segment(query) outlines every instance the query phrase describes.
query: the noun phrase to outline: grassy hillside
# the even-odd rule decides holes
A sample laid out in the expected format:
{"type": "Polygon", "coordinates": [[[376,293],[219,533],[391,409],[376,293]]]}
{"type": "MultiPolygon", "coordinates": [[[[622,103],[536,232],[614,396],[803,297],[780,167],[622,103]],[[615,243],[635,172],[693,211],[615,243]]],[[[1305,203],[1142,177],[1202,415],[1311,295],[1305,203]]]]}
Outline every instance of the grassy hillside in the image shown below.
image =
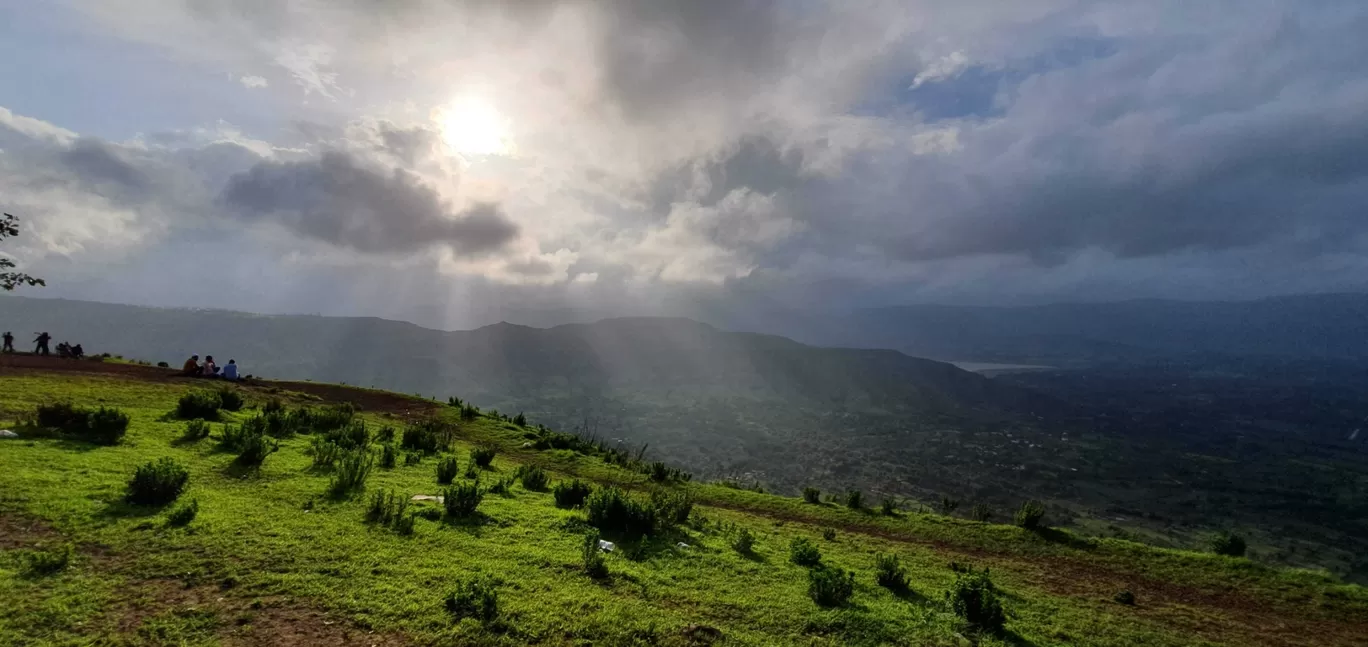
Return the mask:
{"type": "MultiPolygon", "coordinates": [[[[486,414],[463,419],[458,408],[401,395],[309,383],[262,383],[237,389],[247,406],[210,424],[209,438],[184,440],[188,423],[173,416],[182,395],[201,386],[149,368],[99,372],[0,369],[0,428],[9,428],[46,402],[119,408],[131,419],[125,436],[113,446],[33,435],[0,441],[0,631],[0,644],[31,645],[337,645],[467,644],[734,645],[1357,645],[1368,632],[1368,591],[1316,573],[1273,569],[1245,559],[1156,549],[1125,541],[1080,539],[1067,532],[974,522],[928,514],[860,509],[689,482],[660,483],[602,451],[554,449],[544,432],[486,414]],[[533,464],[548,470],[553,484],[578,476],[600,489],[617,484],[638,499],[692,496],[692,514],[639,540],[608,533],[618,549],[605,554],[607,575],[598,579],[585,573],[581,547],[590,528],[586,510],[557,508],[552,494],[513,483],[504,494],[487,492],[474,517],[443,518],[433,503],[418,503],[412,535],[365,519],[374,493],[437,494],[436,465],[445,458],[458,460],[457,485],[477,482],[465,476],[475,449],[497,449],[490,467],[472,471],[485,489],[533,464]],[[455,434],[448,450],[373,470],[361,491],[333,498],[327,492],[340,467],[319,468],[310,452],[320,435],[290,435],[254,470],[219,448],[224,427],[252,420],[275,397],[291,409],[353,403],[371,431],[437,419],[455,434]],[[945,596],[963,576],[952,565],[988,568],[1007,616],[1003,632],[979,632],[953,611],[945,596]],[[167,456],[189,469],[188,486],[175,502],[162,507],[126,503],[128,481],[138,465],[167,456]],[[810,568],[790,562],[790,543],[800,537],[817,545],[824,565],[853,571],[853,595],[843,604],[822,607],[809,596],[810,568]],[[485,582],[497,595],[497,611],[480,620],[482,604],[446,606],[446,596],[473,581],[485,582]],[[874,582],[878,554],[899,556],[909,582],[895,591],[874,582]],[[186,526],[173,525],[170,518],[192,500],[199,512],[186,526]],[[752,551],[733,548],[742,533],[755,537],[752,551]],[[1134,592],[1134,606],[1114,600],[1122,589],[1134,592]]],[[[382,444],[371,440],[363,451],[379,455],[382,444]]]]}

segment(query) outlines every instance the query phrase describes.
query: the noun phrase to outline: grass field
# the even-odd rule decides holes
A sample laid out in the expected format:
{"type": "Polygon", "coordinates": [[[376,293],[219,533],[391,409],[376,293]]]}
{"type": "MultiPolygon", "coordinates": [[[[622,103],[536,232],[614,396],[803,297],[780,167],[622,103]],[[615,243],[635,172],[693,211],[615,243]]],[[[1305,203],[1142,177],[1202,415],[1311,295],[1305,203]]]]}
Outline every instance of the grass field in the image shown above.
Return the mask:
{"type": "Polygon", "coordinates": [[[567,450],[538,450],[526,445],[527,430],[491,416],[460,423],[457,409],[419,398],[325,385],[269,382],[240,388],[249,405],[211,424],[211,438],[182,443],[186,422],[170,416],[180,395],[196,386],[147,367],[73,371],[54,364],[51,368],[0,368],[0,428],[11,428],[42,402],[117,407],[132,418],[126,437],[113,447],[53,438],[0,439],[0,645],[402,645],[407,644],[546,645],[1368,645],[1368,591],[1318,573],[1275,569],[1248,560],[1192,553],[924,514],[885,515],[705,484],[652,485],[645,475],[567,450]],[[547,468],[554,482],[573,476],[644,492],[654,487],[689,491],[697,502],[689,521],[642,542],[621,541],[606,557],[609,576],[595,580],[582,570],[581,544],[588,528],[583,511],[556,508],[551,494],[514,485],[506,495],[487,493],[475,519],[457,523],[420,517],[410,537],[365,520],[370,493],[390,489],[404,496],[439,493],[433,457],[372,472],[362,493],[340,500],[324,495],[332,474],[313,466],[307,435],[284,439],[258,470],[243,470],[214,442],[223,425],[245,421],[271,396],[314,407],[341,400],[356,402],[373,429],[435,414],[456,423],[458,439],[449,452],[465,471],[473,447],[495,445],[500,451],[478,480],[486,487],[529,463],[547,468]],[[1005,632],[978,632],[952,612],[944,597],[957,578],[950,562],[989,568],[1007,612],[1005,632]],[[151,509],[123,503],[124,490],[136,466],[167,455],[190,469],[189,486],[174,505],[151,509]],[[844,606],[822,608],[808,596],[808,569],[789,562],[789,544],[797,536],[815,542],[825,563],[855,572],[853,597],[844,606]],[[442,603],[450,591],[474,577],[494,583],[498,613],[490,620],[456,619],[442,603]],[[908,573],[908,589],[896,592],[875,584],[876,555],[897,554],[908,573]],[[171,526],[167,514],[193,499],[200,511],[187,527],[171,526]],[[743,529],[757,538],[752,554],[740,554],[731,544],[743,529]],[[60,556],[68,544],[74,549],[67,565],[41,569],[39,556],[60,556]],[[1134,606],[1113,601],[1122,588],[1135,592],[1134,606]]]}

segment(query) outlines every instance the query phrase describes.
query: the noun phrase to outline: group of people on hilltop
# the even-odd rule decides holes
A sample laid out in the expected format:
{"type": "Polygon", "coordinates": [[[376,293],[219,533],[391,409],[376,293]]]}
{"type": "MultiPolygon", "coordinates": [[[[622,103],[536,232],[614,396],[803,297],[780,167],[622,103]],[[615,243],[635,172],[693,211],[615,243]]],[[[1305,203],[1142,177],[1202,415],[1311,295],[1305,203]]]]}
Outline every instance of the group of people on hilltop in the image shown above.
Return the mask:
{"type": "MultiPolygon", "coordinates": [[[[60,357],[78,359],[84,356],[84,351],[80,344],[73,345],[67,342],[63,342],[57,345],[57,350],[60,357]]],[[[34,355],[51,356],[51,351],[49,346],[52,336],[45,331],[38,334],[34,340],[35,346],[34,355]]],[[[0,348],[0,352],[11,353],[17,352],[14,346],[14,336],[11,331],[6,331],[0,337],[4,344],[0,348]]]]}
{"type": "Polygon", "coordinates": [[[221,378],[226,380],[235,381],[239,379],[238,368],[234,360],[230,359],[226,365],[220,367],[215,363],[212,355],[206,355],[204,362],[200,363],[198,354],[188,358],[183,366],[183,374],[187,376],[196,377],[221,378]]]}

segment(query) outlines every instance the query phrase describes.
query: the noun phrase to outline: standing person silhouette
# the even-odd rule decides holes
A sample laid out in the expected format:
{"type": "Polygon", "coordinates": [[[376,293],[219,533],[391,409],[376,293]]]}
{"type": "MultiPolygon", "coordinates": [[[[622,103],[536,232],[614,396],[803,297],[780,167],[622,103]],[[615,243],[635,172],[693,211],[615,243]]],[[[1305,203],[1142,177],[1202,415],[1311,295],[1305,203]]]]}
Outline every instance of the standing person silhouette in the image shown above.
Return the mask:
{"type": "Polygon", "coordinates": [[[7,331],[3,333],[3,347],[0,347],[0,352],[14,353],[15,351],[13,344],[14,337],[11,331],[7,331]]]}
{"type": "Polygon", "coordinates": [[[36,347],[35,348],[35,353],[44,356],[50,356],[49,343],[51,337],[45,330],[35,338],[36,347]]]}

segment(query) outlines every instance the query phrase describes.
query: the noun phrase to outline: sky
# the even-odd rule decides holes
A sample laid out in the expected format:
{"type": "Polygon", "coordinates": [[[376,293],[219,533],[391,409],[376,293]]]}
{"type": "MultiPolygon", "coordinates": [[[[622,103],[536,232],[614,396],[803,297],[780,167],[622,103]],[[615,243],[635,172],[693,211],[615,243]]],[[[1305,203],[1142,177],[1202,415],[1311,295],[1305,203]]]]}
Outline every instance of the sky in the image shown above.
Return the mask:
{"type": "Polygon", "coordinates": [[[1019,304],[1140,298],[1245,299],[1284,294],[1368,290],[1368,3],[1358,0],[1014,0],[693,0],[682,2],[612,0],[0,0],[0,208],[22,218],[22,236],[0,243],[0,252],[49,284],[23,294],[153,305],[388,317],[440,328],[467,328],[506,319],[538,324],[615,315],[681,314],[711,321],[806,316],[901,303],[1019,304]]]}

